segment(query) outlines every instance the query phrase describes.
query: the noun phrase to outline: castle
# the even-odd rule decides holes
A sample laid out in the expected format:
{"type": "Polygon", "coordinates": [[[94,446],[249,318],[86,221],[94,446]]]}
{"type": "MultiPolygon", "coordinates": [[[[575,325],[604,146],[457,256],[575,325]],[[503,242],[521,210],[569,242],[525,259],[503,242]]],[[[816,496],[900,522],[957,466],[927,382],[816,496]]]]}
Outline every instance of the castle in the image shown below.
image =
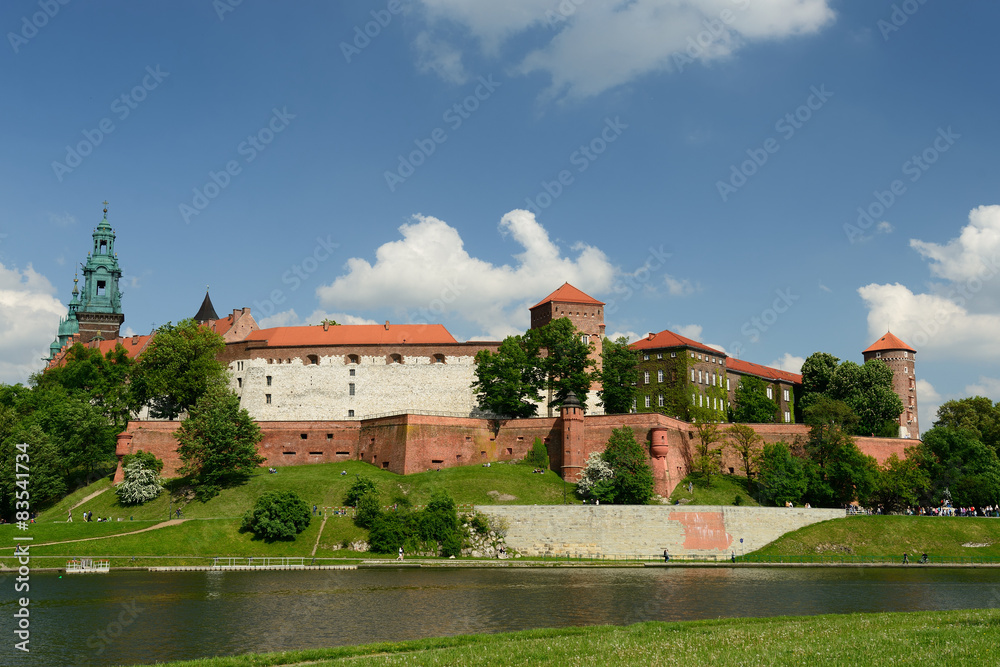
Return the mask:
{"type": "MultiPolygon", "coordinates": [[[[536,436],[548,446],[552,466],[573,482],[590,452],[601,450],[613,428],[626,424],[648,443],[659,494],[668,494],[690,468],[694,432],[690,424],[673,416],[682,402],[703,408],[723,422],[741,376],[759,377],[779,409],[774,423],[753,426],[767,442],[804,436],[807,427],[794,423],[795,395],[803,382],[800,375],[729,357],[721,351],[667,330],[650,334],[630,346],[640,354],[638,396],[630,415],[603,415],[593,395],[587,415],[576,401],[567,402],[557,417],[543,400],[541,417],[506,421],[498,431],[479,410],[472,390],[477,352],[498,350],[499,341],[458,342],[441,324],[321,325],[261,329],[247,308],[237,309],[220,319],[207,293],[194,319],[220,334],[227,345],[220,358],[227,365],[232,389],[266,434],[259,448],[270,466],[356,459],[400,473],[524,457],[536,436]]],[[[61,363],[70,343],[78,341],[107,352],[121,344],[132,358],[140,355],[155,335],[119,337],[124,318],[118,282],[121,275],[106,211],[93,236],[94,246],[84,267],[83,299],[74,280],[73,295],[48,359],[50,366],[61,363]]],[[[599,367],[605,330],[604,304],[566,283],[530,308],[532,329],[566,316],[573,323],[599,367]]],[[[915,351],[889,332],[864,352],[865,358],[881,358],[894,370],[894,387],[906,407],[900,418],[900,437],[919,438],[916,414],[915,351]]],[[[144,449],[164,459],[167,476],[180,468],[173,434],[178,422],[132,421],[119,437],[118,456],[144,449]]],[[[906,440],[861,437],[858,445],[881,461],[894,452],[902,456],[906,440]]],[[[743,464],[726,458],[723,465],[734,471],[743,464]]]]}

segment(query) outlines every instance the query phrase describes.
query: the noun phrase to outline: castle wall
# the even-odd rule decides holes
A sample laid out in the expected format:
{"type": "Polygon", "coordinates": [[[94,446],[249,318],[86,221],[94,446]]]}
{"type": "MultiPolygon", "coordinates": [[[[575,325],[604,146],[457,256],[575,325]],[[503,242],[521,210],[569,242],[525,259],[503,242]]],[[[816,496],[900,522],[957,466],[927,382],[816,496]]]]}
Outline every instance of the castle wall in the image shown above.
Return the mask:
{"type": "Polygon", "coordinates": [[[734,553],[738,555],[759,549],[786,533],[817,522],[845,517],[842,509],[772,508],[724,506],[687,506],[555,505],[551,506],[477,506],[475,511],[506,520],[508,529],[505,540],[508,546],[527,556],[633,556],[660,557],[665,549],[673,556],[694,556],[725,559],[734,553]]]}

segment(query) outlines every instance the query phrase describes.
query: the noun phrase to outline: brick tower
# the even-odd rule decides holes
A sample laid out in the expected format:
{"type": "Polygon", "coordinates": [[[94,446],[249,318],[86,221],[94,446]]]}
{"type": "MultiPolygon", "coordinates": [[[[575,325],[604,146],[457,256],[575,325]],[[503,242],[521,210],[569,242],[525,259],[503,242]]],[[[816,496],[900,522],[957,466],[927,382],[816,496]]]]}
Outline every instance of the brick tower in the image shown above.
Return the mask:
{"type": "Polygon", "coordinates": [[[580,333],[584,342],[592,345],[593,349],[589,357],[596,362],[596,368],[600,371],[602,363],[601,355],[605,326],[603,315],[604,303],[593,298],[568,283],[565,284],[530,309],[531,319],[530,328],[534,329],[542,327],[556,319],[567,317],[580,333]]]}
{"type": "Polygon", "coordinates": [[[899,418],[899,437],[919,439],[920,435],[918,420],[915,368],[915,357],[916,351],[889,331],[863,352],[864,361],[879,359],[886,363],[893,372],[893,389],[900,398],[904,408],[899,418]]]}

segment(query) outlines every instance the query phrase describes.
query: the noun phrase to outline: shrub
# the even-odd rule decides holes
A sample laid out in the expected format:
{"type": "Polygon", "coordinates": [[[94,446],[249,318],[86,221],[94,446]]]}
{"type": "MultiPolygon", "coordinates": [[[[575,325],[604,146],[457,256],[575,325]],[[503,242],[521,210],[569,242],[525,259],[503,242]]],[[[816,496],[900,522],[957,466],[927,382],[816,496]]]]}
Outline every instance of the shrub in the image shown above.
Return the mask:
{"type": "Polygon", "coordinates": [[[116,487],[115,492],[118,497],[120,504],[128,506],[135,505],[140,505],[156,498],[163,489],[156,467],[148,465],[146,459],[133,456],[131,461],[124,468],[124,481],[116,487]]]}
{"type": "Polygon", "coordinates": [[[382,515],[382,511],[377,493],[366,493],[357,500],[356,511],[354,522],[358,527],[371,529],[378,517],[382,515]]]}
{"type": "Polygon", "coordinates": [[[362,497],[368,494],[373,494],[378,495],[377,486],[373,480],[363,475],[358,475],[345,496],[344,501],[344,506],[357,507],[359,502],[362,497]]]}
{"type": "Polygon", "coordinates": [[[258,497],[253,508],[244,515],[241,530],[253,532],[257,537],[269,541],[281,539],[293,539],[309,525],[311,519],[309,506],[293,491],[270,491],[258,497]]]}
{"type": "Polygon", "coordinates": [[[471,517],[470,523],[474,531],[481,534],[486,534],[489,530],[489,521],[483,514],[476,514],[471,517]]]}
{"type": "Polygon", "coordinates": [[[535,437],[531,451],[527,453],[525,457],[522,461],[522,464],[529,465],[536,468],[548,469],[550,464],[547,449],[540,437],[535,437]]]}
{"type": "Polygon", "coordinates": [[[744,503],[744,499],[742,495],[740,494],[736,494],[733,505],[738,506],[742,506],[744,503]]]}
{"type": "Polygon", "coordinates": [[[369,536],[369,551],[382,554],[397,553],[399,548],[404,546],[409,535],[404,517],[398,513],[392,512],[378,514],[371,526],[369,536]]]}

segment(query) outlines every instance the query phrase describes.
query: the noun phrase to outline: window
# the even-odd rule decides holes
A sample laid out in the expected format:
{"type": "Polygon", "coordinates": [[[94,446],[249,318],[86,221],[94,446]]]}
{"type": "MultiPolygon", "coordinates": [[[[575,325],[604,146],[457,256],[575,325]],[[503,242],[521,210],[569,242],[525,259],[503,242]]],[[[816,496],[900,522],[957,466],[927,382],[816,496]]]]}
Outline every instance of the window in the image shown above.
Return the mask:
{"type": "Polygon", "coordinates": [[[702,355],[700,354],[699,355],[698,353],[697,358],[700,362],[702,359],[702,355]]]}
{"type": "Polygon", "coordinates": [[[271,404],[271,394],[265,394],[265,400],[266,404],[271,404]]]}
{"type": "Polygon", "coordinates": [[[312,354],[307,356],[307,360],[308,358],[308,364],[317,365],[319,364],[319,360],[318,355],[312,354]]]}
{"type": "Polygon", "coordinates": [[[784,389],[783,392],[783,397],[785,402],[788,402],[790,399],[790,392],[788,389],[784,389]]]}
{"type": "Polygon", "coordinates": [[[695,371],[693,368],[691,371],[691,381],[694,382],[695,380],[695,371]]]}
{"type": "Polygon", "coordinates": [[[392,354],[387,360],[387,364],[399,364],[403,363],[401,355],[397,354],[392,354]]]}
{"type": "Polygon", "coordinates": [[[238,388],[242,388],[242,378],[237,378],[237,382],[238,388]]]}
{"type": "Polygon", "coordinates": [[[905,351],[903,353],[903,359],[908,358],[908,353],[909,352],[905,351]]]}
{"type": "Polygon", "coordinates": [[[726,390],[729,391],[730,389],[730,380],[727,376],[726,381],[726,390]]]}
{"type": "Polygon", "coordinates": [[[693,391],[692,396],[692,406],[696,401],[696,395],[693,391]]]}
{"type": "Polygon", "coordinates": [[[633,411],[637,409],[637,405],[636,400],[637,399],[633,398],[632,405],[632,409],[633,411]]]}
{"type": "Polygon", "coordinates": [[[769,399],[773,399],[773,388],[769,386],[766,389],[767,398],[769,399]]]}
{"type": "Polygon", "coordinates": [[[904,374],[908,374],[908,367],[906,366],[904,366],[904,374]]]}
{"type": "Polygon", "coordinates": [[[649,360],[649,354],[647,353],[643,355],[643,360],[649,360]]]}
{"type": "Polygon", "coordinates": [[[441,354],[435,354],[432,359],[432,363],[439,364],[444,364],[445,362],[445,355],[441,354]]]}
{"type": "Polygon", "coordinates": [[[698,401],[699,407],[703,407],[703,395],[699,394],[698,397],[698,401]]]}
{"type": "Polygon", "coordinates": [[[664,380],[664,374],[662,369],[661,369],[657,371],[657,378],[658,382],[662,383],[664,380]]]}
{"type": "Polygon", "coordinates": [[[671,358],[676,358],[676,352],[671,352],[671,358]]]}
{"type": "Polygon", "coordinates": [[[644,375],[644,381],[645,385],[650,383],[650,372],[645,370],[644,375]]]}
{"type": "Polygon", "coordinates": [[[661,393],[658,396],[658,406],[663,408],[664,404],[664,397],[661,393]]]}
{"type": "Polygon", "coordinates": [[[349,409],[348,412],[348,417],[353,417],[355,416],[355,412],[353,409],[349,409]]]}
{"type": "Polygon", "coordinates": [[[102,239],[99,243],[99,254],[103,255],[108,253],[107,252],[107,242],[103,240],[102,239]]]}
{"type": "Polygon", "coordinates": [[[881,352],[876,352],[876,358],[881,358],[882,354],[881,352]]]}
{"type": "Polygon", "coordinates": [[[351,377],[355,377],[356,373],[355,369],[350,369],[349,372],[349,376],[351,377]]]}
{"type": "Polygon", "coordinates": [[[649,397],[648,395],[644,397],[644,404],[646,408],[650,408],[650,395],[649,397]]]}
{"type": "Polygon", "coordinates": [[[304,440],[308,439],[308,434],[306,433],[301,433],[300,435],[300,439],[304,440]]]}
{"type": "Polygon", "coordinates": [[[711,382],[712,386],[716,386],[716,382],[717,378],[716,373],[713,372],[712,375],[711,382]]]}
{"type": "Polygon", "coordinates": [[[347,356],[347,363],[350,364],[358,364],[360,360],[358,355],[352,354],[347,356]]]}
{"type": "Polygon", "coordinates": [[[702,375],[702,371],[700,370],[698,370],[698,382],[701,383],[703,382],[702,375]]]}
{"type": "Polygon", "coordinates": [[[271,386],[272,384],[272,376],[266,376],[266,386],[271,386]]]}
{"type": "Polygon", "coordinates": [[[784,419],[785,423],[790,423],[791,420],[789,411],[785,411],[784,414],[784,419]]]}
{"type": "Polygon", "coordinates": [[[100,279],[97,283],[97,296],[104,296],[106,289],[106,282],[100,279]]]}
{"type": "Polygon", "coordinates": [[[657,353],[656,358],[659,360],[663,358],[663,357],[662,353],[657,353]]]}
{"type": "Polygon", "coordinates": [[[589,335],[585,334],[581,334],[581,341],[584,345],[589,344],[589,335]]]}
{"type": "Polygon", "coordinates": [[[354,397],[355,393],[355,383],[351,382],[353,383],[349,383],[349,395],[354,397]]]}
{"type": "Polygon", "coordinates": [[[718,403],[717,398],[715,398],[713,397],[712,401],[712,405],[713,409],[718,409],[718,403]]]}

